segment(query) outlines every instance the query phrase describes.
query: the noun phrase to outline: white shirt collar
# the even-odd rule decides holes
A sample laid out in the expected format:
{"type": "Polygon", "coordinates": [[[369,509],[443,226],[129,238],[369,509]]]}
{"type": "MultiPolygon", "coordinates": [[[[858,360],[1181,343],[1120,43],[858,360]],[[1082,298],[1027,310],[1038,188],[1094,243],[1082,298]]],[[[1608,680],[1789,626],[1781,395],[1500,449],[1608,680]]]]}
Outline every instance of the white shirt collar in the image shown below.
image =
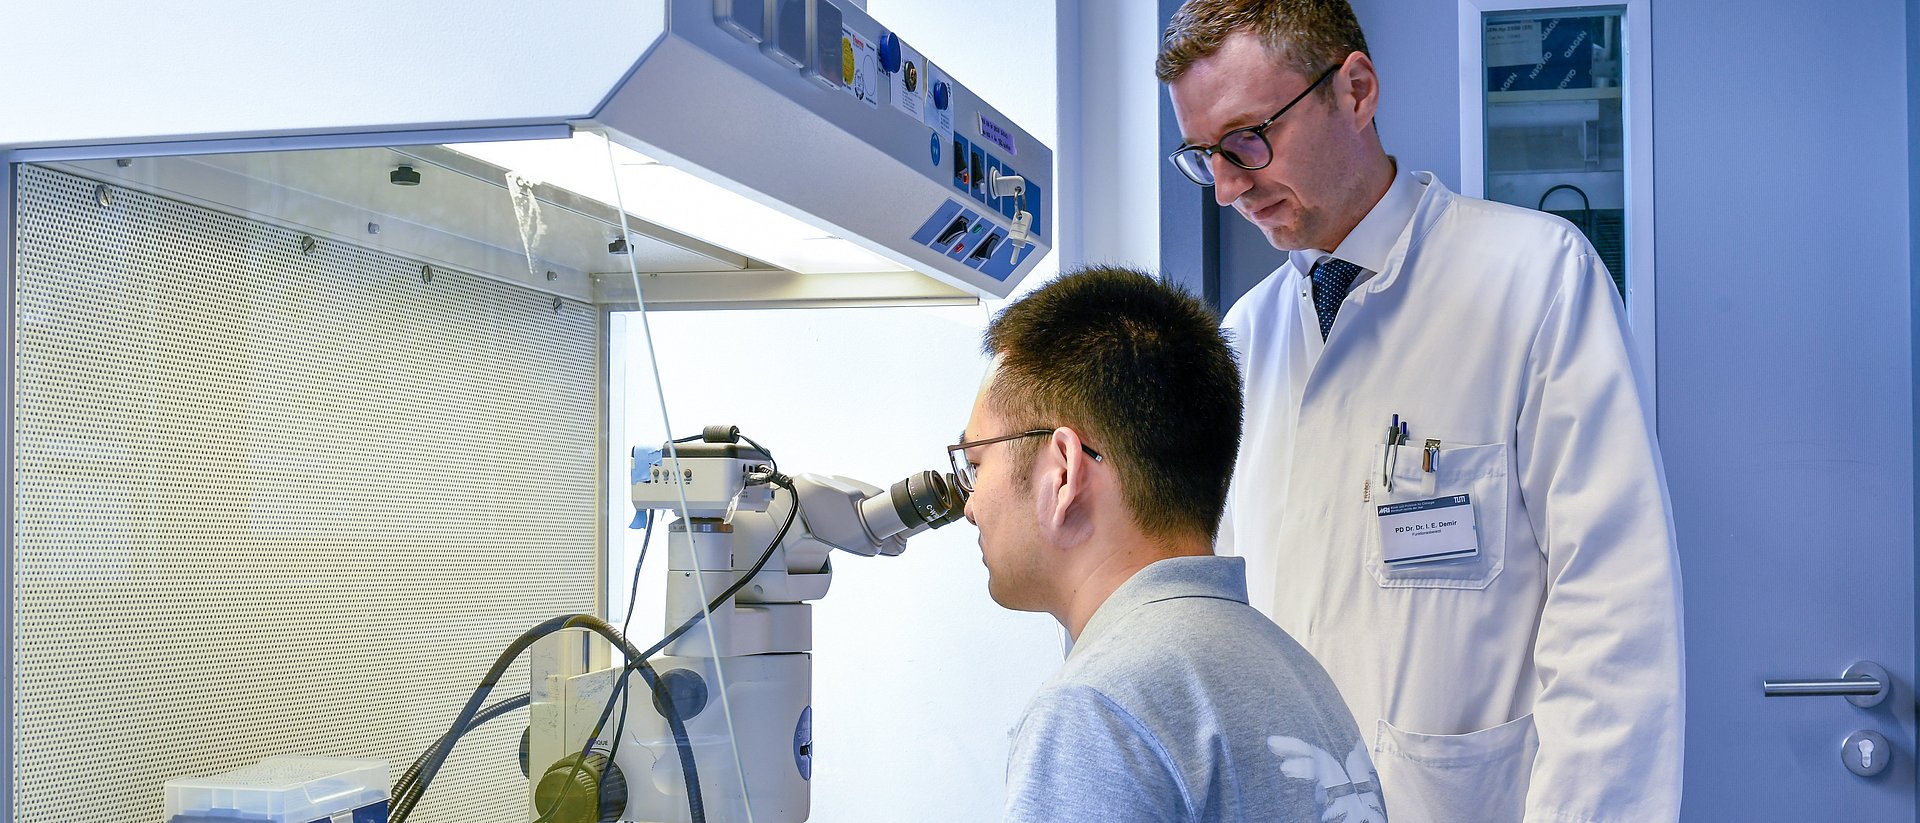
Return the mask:
{"type": "MultiPolygon", "coordinates": [[[[1416,212],[1425,186],[1412,172],[1400,170],[1395,160],[1395,176],[1388,190],[1331,254],[1336,258],[1355,264],[1372,273],[1381,272],[1399,238],[1411,222],[1416,212]]],[[[1289,252],[1296,269],[1304,274],[1330,252],[1314,249],[1289,252]]]]}

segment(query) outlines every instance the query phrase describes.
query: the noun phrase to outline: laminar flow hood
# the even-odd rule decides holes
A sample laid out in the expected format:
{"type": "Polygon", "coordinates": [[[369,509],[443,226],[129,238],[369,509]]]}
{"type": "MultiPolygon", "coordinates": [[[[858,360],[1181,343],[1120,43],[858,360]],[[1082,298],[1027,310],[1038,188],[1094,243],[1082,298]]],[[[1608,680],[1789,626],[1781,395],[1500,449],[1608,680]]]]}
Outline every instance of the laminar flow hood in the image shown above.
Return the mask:
{"type": "MultiPolygon", "coordinates": [[[[58,90],[22,104],[33,127],[0,128],[0,151],[85,177],[279,224],[602,304],[632,304],[636,281],[649,308],[789,307],[968,303],[1009,294],[1053,246],[1052,150],[848,0],[624,0],[600,16],[584,15],[567,25],[525,20],[527,38],[563,32],[595,56],[571,61],[578,71],[534,75],[552,91],[492,80],[497,67],[431,41],[394,81],[439,96],[408,109],[332,87],[355,30],[318,22],[298,55],[312,97],[333,108],[296,114],[275,105],[192,113],[206,91],[186,85],[108,122],[61,116],[58,90]]],[[[244,76],[250,70],[219,50],[178,42],[171,53],[127,57],[160,72],[179,72],[185,59],[204,76],[244,76]]],[[[481,4],[478,36],[511,36],[485,23],[499,5],[481,4]]]]}

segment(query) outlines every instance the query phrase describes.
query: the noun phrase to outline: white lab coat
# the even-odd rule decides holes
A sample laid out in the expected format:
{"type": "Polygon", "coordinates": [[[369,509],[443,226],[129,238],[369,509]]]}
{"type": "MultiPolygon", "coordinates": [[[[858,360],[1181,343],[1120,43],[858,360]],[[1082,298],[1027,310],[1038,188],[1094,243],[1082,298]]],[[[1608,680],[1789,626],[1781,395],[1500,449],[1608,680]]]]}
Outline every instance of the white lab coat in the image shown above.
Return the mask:
{"type": "Polygon", "coordinates": [[[1246,377],[1246,426],[1219,550],[1246,557],[1252,600],[1327,667],[1372,743],[1389,813],[1394,821],[1668,821],[1678,819],[1684,717],[1680,577],[1660,454],[1631,367],[1624,311],[1603,265],[1577,230],[1553,216],[1456,195],[1423,172],[1418,206],[1381,269],[1348,294],[1326,343],[1321,342],[1307,279],[1292,260],[1244,296],[1225,318],[1246,377]],[[1376,505],[1470,493],[1479,535],[1479,557],[1462,563],[1395,570],[1383,565],[1376,505]],[[1398,447],[1392,492],[1381,485],[1386,429],[1395,414],[1409,423],[1409,445],[1398,447]],[[1427,437],[1442,440],[1435,473],[1422,471],[1421,450],[1427,437]]]}

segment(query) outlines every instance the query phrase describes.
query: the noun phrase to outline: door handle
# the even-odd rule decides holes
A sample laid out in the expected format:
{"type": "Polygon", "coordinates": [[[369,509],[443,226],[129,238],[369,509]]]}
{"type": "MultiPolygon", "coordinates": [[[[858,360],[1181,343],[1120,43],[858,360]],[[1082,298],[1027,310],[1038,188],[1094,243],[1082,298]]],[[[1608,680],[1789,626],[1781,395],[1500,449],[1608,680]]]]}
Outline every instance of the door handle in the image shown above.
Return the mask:
{"type": "Polygon", "coordinates": [[[1875,706],[1884,700],[1891,691],[1891,677],[1884,668],[1870,661],[1860,661],[1847,668],[1839,679],[1827,680],[1805,679],[1763,680],[1763,692],[1766,697],[1844,696],[1855,705],[1863,708],[1875,706]]]}

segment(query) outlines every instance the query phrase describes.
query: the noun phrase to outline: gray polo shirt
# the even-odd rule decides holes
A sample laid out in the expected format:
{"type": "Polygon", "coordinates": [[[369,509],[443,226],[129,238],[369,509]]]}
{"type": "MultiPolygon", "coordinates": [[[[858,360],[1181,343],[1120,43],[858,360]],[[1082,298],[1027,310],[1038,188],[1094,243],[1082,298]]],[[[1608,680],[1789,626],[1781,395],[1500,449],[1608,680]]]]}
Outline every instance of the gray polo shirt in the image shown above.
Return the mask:
{"type": "Polygon", "coordinates": [[[1205,556],[1163,559],[1141,570],[1114,592],[1088,622],[1062,668],[1035,696],[1015,732],[1008,768],[1007,821],[1141,821],[1314,821],[1343,819],[1347,823],[1382,823],[1387,820],[1373,767],[1352,716],[1322,667],[1288,635],[1247,604],[1244,562],[1241,558],[1205,556]]]}

